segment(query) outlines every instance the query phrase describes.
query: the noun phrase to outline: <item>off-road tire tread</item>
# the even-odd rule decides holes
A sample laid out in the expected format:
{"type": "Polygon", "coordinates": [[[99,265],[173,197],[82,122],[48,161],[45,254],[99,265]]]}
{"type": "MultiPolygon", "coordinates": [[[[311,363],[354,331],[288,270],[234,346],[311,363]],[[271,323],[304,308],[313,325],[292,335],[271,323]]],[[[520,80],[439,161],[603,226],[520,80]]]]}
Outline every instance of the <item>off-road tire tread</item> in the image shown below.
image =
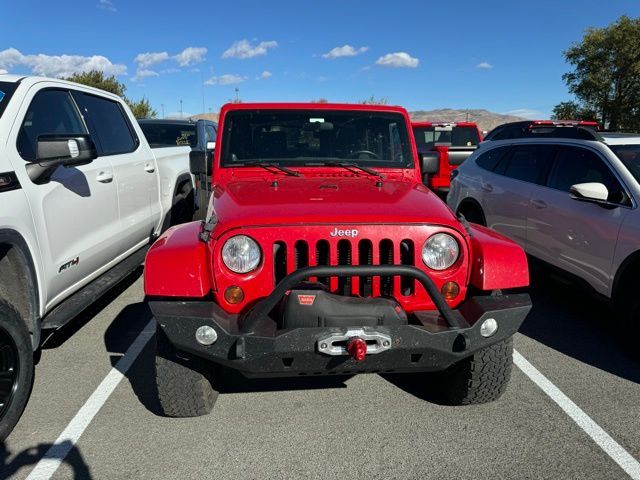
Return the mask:
{"type": "Polygon", "coordinates": [[[164,415],[171,417],[196,417],[210,413],[218,397],[218,392],[213,385],[213,376],[208,364],[200,359],[184,354],[185,358],[181,358],[183,354],[178,355],[159,328],[156,337],[155,375],[158,398],[161,410],[164,415]]]}
{"type": "Polygon", "coordinates": [[[451,405],[469,405],[486,403],[496,400],[502,396],[506,389],[510,380],[513,362],[513,340],[511,336],[510,338],[481,350],[470,357],[459,362],[445,372],[442,377],[441,391],[446,402],[451,405]]]}

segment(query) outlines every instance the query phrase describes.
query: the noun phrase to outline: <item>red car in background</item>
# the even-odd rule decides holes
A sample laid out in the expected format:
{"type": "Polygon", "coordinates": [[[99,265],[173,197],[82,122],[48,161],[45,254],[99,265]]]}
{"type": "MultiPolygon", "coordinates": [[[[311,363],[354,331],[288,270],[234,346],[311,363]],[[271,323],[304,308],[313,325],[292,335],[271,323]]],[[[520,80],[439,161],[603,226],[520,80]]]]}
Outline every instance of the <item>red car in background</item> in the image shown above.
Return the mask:
{"type": "Polygon", "coordinates": [[[461,164],[476,150],[479,143],[483,140],[482,135],[476,123],[468,122],[449,123],[445,122],[413,122],[412,126],[418,153],[422,160],[422,167],[423,183],[440,196],[445,198],[450,188],[451,172],[461,164]]]}

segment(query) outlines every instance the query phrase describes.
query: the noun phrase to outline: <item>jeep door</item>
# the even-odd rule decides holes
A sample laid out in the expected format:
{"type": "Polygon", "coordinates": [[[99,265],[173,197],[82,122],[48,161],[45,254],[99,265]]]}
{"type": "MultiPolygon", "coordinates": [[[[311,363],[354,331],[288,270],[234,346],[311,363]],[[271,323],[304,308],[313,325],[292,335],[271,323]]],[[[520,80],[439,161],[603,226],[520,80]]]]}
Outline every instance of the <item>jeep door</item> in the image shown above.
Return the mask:
{"type": "Polygon", "coordinates": [[[152,222],[152,202],[158,202],[158,182],[155,159],[146,142],[141,142],[121,103],[117,101],[82,92],[74,92],[74,97],[81,108],[92,136],[96,139],[96,145],[100,159],[108,159],[113,168],[114,180],[118,195],[120,224],[118,229],[120,233],[118,242],[120,254],[149,242],[156,224],[152,222]]]}
{"type": "Polygon", "coordinates": [[[482,180],[480,187],[483,197],[482,205],[485,209],[485,215],[488,226],[526,246],[526,220],[528,211],[530,207],[530,193],[533,186],[541,182],[554,147],[547,145],[524,145],[520,144],[512,147],[502,158],[494,170],[493,174],[482,180]]]}
{"type": "Polygon", "coordinates": [[[606,161],[595,149],[580,146],[567,145],[559,147],[544,186],[535,186],[531,191],[531,205],[527,220],[527,252],[536,257],[584,279],[600,293],[607,294],[611,277],[611,268],[619,231],[631,204],[625,189],[606,161]],[[569,192],[571,185],[588,182],[601,182],[608,188],[610,207],[572,199],[569,192]]]}
{"type": "Polygon", "coordinates": [[[98,158],[85,165],[70,167],[57,167],[49,181],[39,184],[34,183],[27,174],[26,165],[36,160],[37,138],[44,134],[87,134],[88,130],[80,112],[68,89],[55,87],[54,82],[36,84],[28,90],[9,135],[8,149],[16,174],[28,197],[35,226],[44,269],[42,276],[45,302],[48,308],[90,281],[118,252],[118,206],[116,186],[113,181],[113,168],[108,158],[98,158]]]}

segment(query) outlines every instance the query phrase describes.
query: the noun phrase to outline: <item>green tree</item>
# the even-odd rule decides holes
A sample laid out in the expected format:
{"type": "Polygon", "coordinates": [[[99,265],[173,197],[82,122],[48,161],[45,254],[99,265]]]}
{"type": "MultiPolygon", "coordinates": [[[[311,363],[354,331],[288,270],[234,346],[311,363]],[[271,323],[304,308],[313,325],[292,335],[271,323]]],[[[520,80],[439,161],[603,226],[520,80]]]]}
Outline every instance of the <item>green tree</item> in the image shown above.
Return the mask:
{"type": "Polygon", "coordinates": [[[598,120],[611,129],[625,128],[630,129],[640,128],[640,48],[640,18],[631,18],[623,16],[605,28],[589,28],[580,42],[572,45],[564,54],[566,60],[574,69],[562,76],[571,93],[576,97],[577,102],[566,102],[557,106],[558,111],[564,113],[570,103],[576,103],[579,112],[597,112],[598,120]]]}
{"type": "Polygon", "coordinates": [[[553,110],[552,119],[557,120],[577,120],[598,121],[598,115],[596,111],[588,108],[585,108],[576,102],[570,101],[568,102],[562,102],[554,107],[553,110]]]}
{"type": "Polygon", "coordinates": [[[126,86],[117,80],[115,76],[110,76],[106,77],[102,71],[93,70],[82,73],[76,73],[66,79],[66,80],[97,88],[120,96],[128,105],[136,118],[153,118],[157,117],[157,111],[151,107],[150,102],[144,96],[141,100],[135,101],[130,100],[125,94],[126,90],[126,86]]]}
{"type": "Polygon", "coordinates": [[[377,98],[373,95],[368,98],[369,99],[362,100],[359,102],[360,104],[381,105],[387,105],[388,103],[388,99],[387,97],[383,97],[377,98]]]}

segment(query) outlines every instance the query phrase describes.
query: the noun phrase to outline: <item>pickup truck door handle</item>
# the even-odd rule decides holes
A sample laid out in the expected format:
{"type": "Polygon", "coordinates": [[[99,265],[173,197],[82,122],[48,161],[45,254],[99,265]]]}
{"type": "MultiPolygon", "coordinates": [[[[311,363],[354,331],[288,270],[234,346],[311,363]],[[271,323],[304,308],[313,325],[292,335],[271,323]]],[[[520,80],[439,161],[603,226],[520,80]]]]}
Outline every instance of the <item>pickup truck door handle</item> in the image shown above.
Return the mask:
{"type": "Polygon", "coordinates": [[[487,192],[492,192],[493,190],[493,188],[491,184],[487,183],[482,183],[481,187],[482,189],[483,190],[487,192]]]}
{"type": "Polygon", "coordinates": [[[535,199],[531,201],[531,202],[534,207],[538,209],[545,209],[547,206],[546,202],[543,201],[538,199],[535,199]]]}
{"type": "Polygon", "coordinates": [[[101,171],[97,174],[96,179],[97,181],[103,183],[110,183],[113,179],[113,173],[110,171],[101,171]]]}
{"type": "Polygon", "coordinates": [[[153,163],[146,163],[144,168],[146,172],[151,173],[152,173],[155,171],[155,167],[154,167],[153,163]]]}

